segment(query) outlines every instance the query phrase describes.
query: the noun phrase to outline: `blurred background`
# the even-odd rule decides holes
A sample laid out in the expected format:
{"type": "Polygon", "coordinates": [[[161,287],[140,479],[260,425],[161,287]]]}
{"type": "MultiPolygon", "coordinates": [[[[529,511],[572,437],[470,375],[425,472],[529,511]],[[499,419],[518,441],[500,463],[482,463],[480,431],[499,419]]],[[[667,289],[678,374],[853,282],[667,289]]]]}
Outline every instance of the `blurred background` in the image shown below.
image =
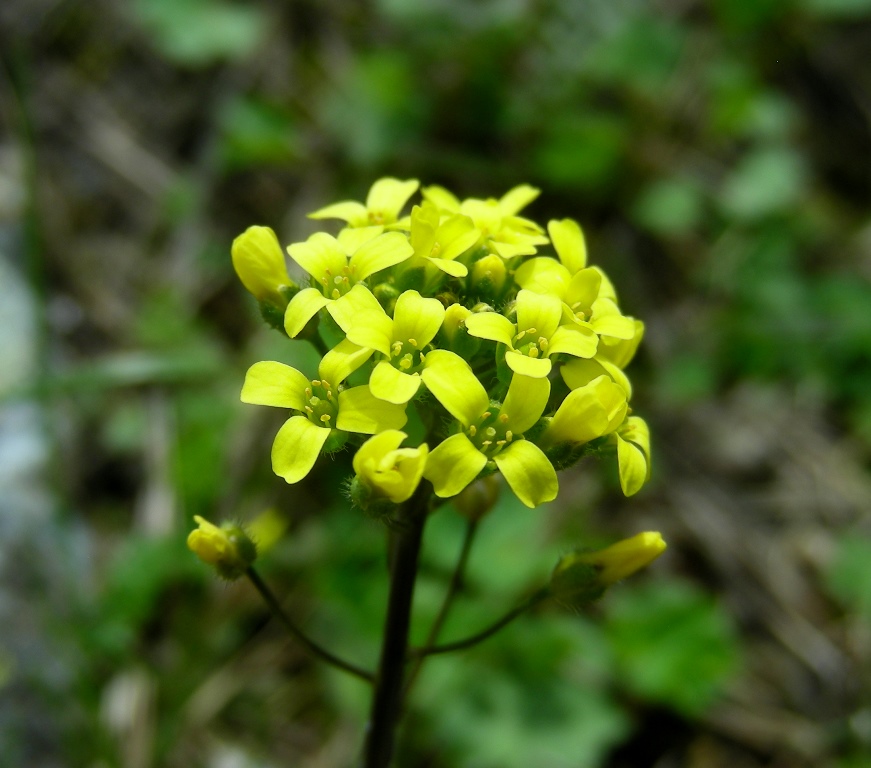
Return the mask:
{"type": "MultiPolygon", "coordinates": [[[[570,216],[584,224],[592,260],[612,276],[625,311],[647,322],[647,337],[631,369],[635,408],[652,424],[654,479],[636,498],[622,499],[613,463],[586,464],[562,476],[559,502],[530,512],[509,497],[482,523],[466,586],[442,637],[459,638],[502,613],[574,545],[601,545],[642,530],[661,530],[671,547],[649,572],[613,589],[597,608],[576,616],[546,605],[471,652],[432,660],[416,685],[403,732],[400,765],[430,768],[858,767],[871,765],[871,113],[871,0],[465,0],[255,0],[3,0],[0,14],[0,766],[45,768],[264,767],[340,768],[354,763],[369,703],[366,686],[326,668],[280,631],[248,584],[222,584],[184,548],[193,515],[248,520],[272,508],[290,530],[262,560],[262,572],[300,624],[361,665],[375,664],[386,590],[383,529],[337,499],[336,488],[349,473],[348,456],[322,460],[306,482],[289,488],[269,470],[269,448],[284,415],[237,401],[246,367],[264,358],[312,367],[311,351],[262,326],[253,300],[236,281],[228,256],[231,239],[253,223],[273,226],[283,243],[301,241],[317,228],[304,214],[338,199],[360,199],[382,174],[446,185],[461,196],[496,197],[522,181],[544,190],[527,212],[539,221],[570,216]]],[[[463,520],[449,507],[431,520],[416,606],[418,642],[436,610],[460,546],[463,520]]]]}

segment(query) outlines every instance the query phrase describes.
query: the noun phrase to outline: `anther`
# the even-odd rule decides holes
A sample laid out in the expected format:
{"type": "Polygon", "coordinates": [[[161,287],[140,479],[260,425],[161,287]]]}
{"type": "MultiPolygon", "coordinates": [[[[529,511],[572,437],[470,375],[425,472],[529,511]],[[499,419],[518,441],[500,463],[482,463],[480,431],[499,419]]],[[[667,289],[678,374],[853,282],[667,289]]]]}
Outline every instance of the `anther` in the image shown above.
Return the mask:
{"type": "Polygon", "coordinates": [[[511,442],[513,438],[513,434],[511,430],[507,430],[505,434],[506,443],[507,442],[511,442]]]}
{"type": "Polygon", "coordinates": [[[304,410],[310,414],[313,415],[313,411],[314,412],[312,407],[307,405],[308,406],[304,406],[304,410]]]}
{"type": "Polygon", "coordinates": [[[475,436],[477,432],[477,428],[475,425],[471,425],[468,429],[469,434],[472,438],[473,437],[475,436]]]}
{"type": "Polygon", "coordinates": [[[416,348],[418,345],[417,341],[413,338],[408,338],[408,342],[411,346],[416,348]]]}
{"type": "Polygon", "coordinates": [[[501,413],[498,418],[501,423],[505,424],[508,422],[509,418],[508,414],[502,413],[501,413]]]}

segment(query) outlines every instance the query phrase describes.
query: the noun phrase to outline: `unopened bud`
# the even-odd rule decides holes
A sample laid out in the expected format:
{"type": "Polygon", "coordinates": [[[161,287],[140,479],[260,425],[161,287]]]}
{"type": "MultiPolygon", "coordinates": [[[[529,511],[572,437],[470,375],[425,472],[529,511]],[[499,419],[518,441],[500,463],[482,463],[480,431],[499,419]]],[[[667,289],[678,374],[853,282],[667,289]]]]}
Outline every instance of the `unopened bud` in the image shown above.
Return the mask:
{"type": "Polygon", "coordinates": [[[618,542],[604,549],[590,552],[576,552],[562,558],[552,573],[550,588],[554,598],[573,606],[579,607],[600,597],[606,588],[645,567],[662,554],[667,546],[659,532],[644,532],[618,542]]]}
{"type": "Polygon", "coordinates": [[[494,301],[500,296],[505,285],[507,272],[504,260],[497,255],[491,254],[482,258],[473,264],[471,271],[471,292],[476,295],[486,300],[494,301]]]}
{"type": "Polygon", "coordinates": [[[256,547],[250,538],[238,525],[228,522],[219,527],[199,516],[193,517],[199,527],[190,533],[187,540],[188,548],[192,551],[204,562],[214,567],[220,576],[228,580],[238,579],[255,560],[257,554],[256,547]]]}
{"type": "Polygon", "coordinates": [[[267,303],[273,305],[283,312],[291,296],[299,289],[288,274],[284,255],[276,235],[272,229],[262,226],[251,226],[233,241],[231,252],[234,268],[240,280],[248,291],[262,304],[267,303]]]}

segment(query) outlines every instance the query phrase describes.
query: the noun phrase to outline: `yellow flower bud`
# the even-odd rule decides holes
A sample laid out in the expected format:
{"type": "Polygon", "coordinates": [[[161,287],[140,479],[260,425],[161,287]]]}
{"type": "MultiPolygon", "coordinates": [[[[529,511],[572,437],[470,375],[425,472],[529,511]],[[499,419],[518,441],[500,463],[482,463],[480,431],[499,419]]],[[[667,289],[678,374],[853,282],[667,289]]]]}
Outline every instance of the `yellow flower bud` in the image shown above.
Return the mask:
{"type": "Polygon", "coordinates": [[[263,226],[251,226],[233,241],[231,253],[234,268],[245,288],[261,302],[268,302],[283,309],[287,305],[289,298],[282,293],[282,288],[295,290],[296,286],[289,276],[283,252],[273,230],[263,226]]]}
{"type": "Polygon", "coordinates": [[[398,448],[407,435],[399,430],[385,430],[366,441],[358,450],[353,459],[353,467],[359,480],[370,493],[370,500],[386,499],[394,503],[400,503],[410,498],[420,482],[428,453],[428,446],[424,443],[418,448],[398,448]]]}
{"type": "Polygon", "coordinates": [[[244,531],[239,527],[231,523],[226,523],[218,527],[198,515],[193,518],[199,527],[190,533],[187,540],[187,547],[204,562],[213,566],[221,577],[230,580],[238,579],[256,559],[256,547],[244,531]]]}
{"type": "Polygon", "coordinates": [[[644,532],[618,542],[604,549],[590,552],[576,552],[561,558],[551,577],[551,590],[555,598],[573,605],[581,605],[598,598],[607,587],[633,574],[648,565],[665,551],[667,545],[659,532],[644,532]]]}
{"type": "Polygon", "coordinates": [[[499,296],[506,282],[507,271],[504,259],[494,254],[490,254],[475,262],[471,271],[471,279],[472,291],[476,295],[490,299],[494,299],[499,296]]]}

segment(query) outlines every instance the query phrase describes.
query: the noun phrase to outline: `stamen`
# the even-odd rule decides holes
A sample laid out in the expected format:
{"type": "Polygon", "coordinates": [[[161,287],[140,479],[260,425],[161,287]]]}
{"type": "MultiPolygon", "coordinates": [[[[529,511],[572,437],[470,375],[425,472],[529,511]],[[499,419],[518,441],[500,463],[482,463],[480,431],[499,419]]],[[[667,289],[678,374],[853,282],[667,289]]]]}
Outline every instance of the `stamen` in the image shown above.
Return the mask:
{"type": "Polygon", "coordinates": [[[505,424],[509,421],[509,416],[505,413],[501,413],[498,418],[501,423],[505,424]]]}
{"type": "Polygon", "coordinates": [[[314,411],[312,407],[307,405],[308,406],[304,406],[304,410],[310,414],[313,415],[314,411]]]}
{"type": "Polygon", "coordinates": [[[403,344],[399,341],[395,341],[391,347],[391,352],[393,357],[400,355],[402,350],[403,344]]]}
{"type": "Polygon", "coordinates": [[[485,420],[491,416],[491,412],[489,411],[485,411],[482,415],[480,420],[482,421],[485,420]]]}
{"type": "Polygon", "coordinates": [[[321,381],[319,380],[311,380],[312,385],[316,387],[321,385],[321,381]]]}
{"type": "Polygon", "coordinates": [[[528,354],[529,357],[534,358],[538,358],[540,353],[539,354],[539,350],[536,345],[532,345],[529,349],[528,354]]]}
{"type": "Polygon", "coordinates": [[[311,387],[307,387],[306,386],[305,391],[306,398],[310,398],[312,395],[312,389],[311,387]]]}
{"type": "Polygon", "coordinates": [[[543,352],[547,351],[549,344],[549,340],[542,336],[538,340],[538,346],[543,352]]]}
{"type": "Polygon", "coordinates": [[[513,433],[511,430],[507,430],[505,434],[506,443],[507,442],[511,442],[513,438],[513,433]]]}
{"type": "Polygon", "coordinates": [[[472,425],[468,428],[469,434],[472,438],[473,437],[475,436],[477,432],[477,427],[474,425],[472,425]]]}
{"type": "Polygon", "coordinates": [[[417,348],[419,346],[418,345],[417,341],[413,338],[409,338],[408,343],[413,347],[417,348]]]}
{"type": "Polygon", "coordinates": [[[493,444],[491,440],[486,440],[482,442],[482,447],[486,448],[493,444]]]}
{"type": "Polygon", "coordinates": [[[406,353],[398,363],[400,369],[405,370],[410,369],[413,365],[413,359],[411,353],[406,353]]]}

